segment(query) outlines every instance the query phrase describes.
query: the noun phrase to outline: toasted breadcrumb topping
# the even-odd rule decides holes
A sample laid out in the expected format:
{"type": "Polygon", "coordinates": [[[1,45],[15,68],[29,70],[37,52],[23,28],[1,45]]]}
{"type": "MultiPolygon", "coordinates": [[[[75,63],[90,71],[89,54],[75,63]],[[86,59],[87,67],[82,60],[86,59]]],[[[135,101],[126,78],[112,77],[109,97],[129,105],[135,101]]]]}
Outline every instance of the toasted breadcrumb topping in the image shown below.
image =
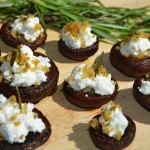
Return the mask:
{"type": "Polygon", "coordinates": [[[149,33],[141,32],[136,32],[138,33],[133,33],[129,35],[125,38],[122,40],[120,45],[121,47],[131,40],[132,37],[133,39],[133,41],[136,42],[141,38],[149,38],[150,36],[150,34],[149,33]]]}
{"type": "MultiPolygon", "coordinates": [[[[95,67],[94,69],[95,65],[90,66],[86,65],[82,68],[82,69],[83,74],[82,79],[88,78],[93,79],[95,78],[95,73],[96,75],[95,71],[95,67]]],[[[98,71],[97,75],[98,75],[102,74],[103,76],[108,77],[109,73],[108,75],[107,71],[105,67],[101,65],[98,69],[98,71]]],[[[68,77],[68,81],[70,81],[70,82],[74,80],[74,79],[71,75],[68,77]]],[[[81,69],[78,70],[80,73],[81,69]]]]}
{"type": "Polygon", "coordinates": [[[64,28],[64,31],[67,32],[69,31],[71,35],[72,36],[76,38],[77,38],[80,31],[80,30],[85,31],[85,35],[86,33],[86,28],[90,26],[88,22],[77,22],[73,21],[71,22],[70,22],[67,24],[66,25],[64,28]]]}
{"type": "MultiPolygon", "coordinates": [[[[148,33],[143,32],[141,31],[142,32],[133,33],[129,35],[121,41],[120,46],[117,46],[116,49],[119,50],[123,47],[128,43],[131,41],[131,38],[133,42],[137,43],[141,38],[145,39],[149,39],[150,38],[150,34],[148,33]]],[[[139,51],[137,55],[135,57],[139,58],[140,59],[145,57],[150,56],[150,49],[147,49],[145,52],[141,51],[142,52],[139,51]]],[[[124,56],[129,57],[129,54],[124,54],[124,56]]],[[[134,45],[132,48],[131,46],[131,49],[135,49],[134,45]]]]}
{"type": "Polygon", "coordinates": [[[110,102],[106,104],[101,107],[100,115],[99,119],[97,118],[92,119],[89,124],[92,128],[96,129],[100,128],[100,124],[102,127],[102,132],[107,135],[111,137],[113,137],[117,140],[120,140],[122,136],[124,133],[124,131],[128,124],[128,122],[124,116],[123,116],[122,112],[122,108],[118,105],[117,105],[112,101],[110,101],[110,102]],[[115,119],[113,118],[114,116],[115,118],[115,119]]]}

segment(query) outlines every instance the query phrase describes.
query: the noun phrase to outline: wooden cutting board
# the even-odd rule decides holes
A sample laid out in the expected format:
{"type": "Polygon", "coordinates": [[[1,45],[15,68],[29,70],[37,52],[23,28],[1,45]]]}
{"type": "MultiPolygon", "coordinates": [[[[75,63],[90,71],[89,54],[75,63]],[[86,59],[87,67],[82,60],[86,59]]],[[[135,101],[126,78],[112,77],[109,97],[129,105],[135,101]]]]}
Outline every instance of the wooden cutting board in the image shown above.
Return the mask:
{"type": "MultiPolygon", "coordinates": [[[[56,92],[53,96],[47,97],[40,102],[41,103],[36,104],[36,108],[42,111],[47,118],[50,122],[52,127],[52,133],[48,141],[43,145],[36,150],[95,150],[97,149],[91,140],[88,133],[88,123],[92,117],[99,113],[99,109],[89,110],[82,109],[75,106],[69,103],[64,96],[62,92],[62,87],[64,79],[68,77],[75,66],[81,63],[90,64],[100,55],[103,50],[105,52],[103,64],[112,75],[118,82],[119,86],[119,92],[116,98],[115,102],[123,107],[123,112],[129,116],[135,121],[137,130],[135,138],[132,144],[125,149],[128,150],[150,150],[150,113],[140,106],[134,99],[132,95],[132,89],[134,78],[130,78],[125,76],[115,69],[110,63],[109,58],[109,54],[112,44],[100,41],[99,48],[96,54],[91,57],[87,60],[83,62],[77,62],[66,58],[61,55],[58,51],[57,46],[57,42],[59,38],[59,31],[55,31],[51,29],[47,30],[48,37],[45,44],[42,48],[39,48],[35,51],[39,51],[47,55],[55,62],[58,67],[60,73],[59,77],[58,88],[56,92]]],[[[121,0],[123,1],[117,0],[113,1],[107,0],[101,0],[107,6],[118,6],[134,8],[139,7],[150,5],[150,0],[121,0]]],[[[6,53],[13,48],[6,45],[0,40],[0,49],[2,50],[2,54],[6,53]]]]}

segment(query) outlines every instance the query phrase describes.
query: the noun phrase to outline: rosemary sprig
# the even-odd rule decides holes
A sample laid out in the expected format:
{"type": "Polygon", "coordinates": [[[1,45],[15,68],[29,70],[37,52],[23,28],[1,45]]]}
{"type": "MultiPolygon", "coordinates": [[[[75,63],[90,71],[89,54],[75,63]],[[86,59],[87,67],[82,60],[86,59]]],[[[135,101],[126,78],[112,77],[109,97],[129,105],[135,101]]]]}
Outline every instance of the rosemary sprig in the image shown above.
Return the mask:
{"type": "Polygon", "coordinates": [[[11,61],[10,59],[10,64],[12,67],[15,61],[17,56],[18,51],[16,50],[18,49],[12,51],[11,61]]]}
{"type": "Polygon", "coordinates": [[[21,111],[22,113],[22,103],[20,93],[18,87],[16,87],[17,95],[18,96],[19,108],[21,111]]]}
{"type": "Polygon", "coordinates": [[[37,15],[40,19],[42,24],[46,27],[62,28],[67,22],[72,21],[89,21],[92,26],[93,32],[95,32],[98,36],[108,40],[114,42],[125,37],[129,34],[136,31],[142,31],[150,33],[150,7],[146,7],[134,9],[123,8],[117,7],[106,7],[98,0],[78,0],[74,1],[70,0],[55,0],[55,2],[50,0],[24,0],[20,1],[16,0],[0,0],[0,18],[4,20],[12,19],[16,18],[17,15],[31,13],[37,15]]]}
{"type": "Polygon", "coordinates": [[[95,77],[99,72],[99,68],[101,67],[103,58],[104,56],[104,51],[103,51],[100,56],[99,61],[98,59],[97,65],[95,62],[95,68],[94,66],[95,73],[95,77]]]}

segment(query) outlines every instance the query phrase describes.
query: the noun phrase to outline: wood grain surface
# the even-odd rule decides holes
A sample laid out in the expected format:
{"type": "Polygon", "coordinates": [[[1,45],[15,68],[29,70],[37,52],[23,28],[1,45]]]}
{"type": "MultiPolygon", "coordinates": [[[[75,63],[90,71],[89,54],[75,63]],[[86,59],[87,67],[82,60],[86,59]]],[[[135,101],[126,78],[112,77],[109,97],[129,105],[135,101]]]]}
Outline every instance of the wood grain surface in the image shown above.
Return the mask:
{"type": "MultiPolygon", "coordinates": [[[[103,64],[112,75],[118,82],[119,86],[119,92],[116,98],[115,102],[123,107],[123,112],[129,116],[135,121],[137,130],[135,138],[132,144],[125,149],[128,150],[150,150],[150,113],[140,106],[134,99],[132,93],[132,89],[134,78],[130,78],[125,76],[115,69],[110,63],[109,58],[109,54],[112,44],[110,43],[105,43],[101,41],[99,45],[99,50],[91,57],[87,60],[82,62],[77,62],[66,58],[62,56],[59,52],[57,48],[57,42],[59,39],[59,31],[55,31],[52,29],[47,29],[48,37],[45,44],[42,48],[39,48],[35,51],[39,51],[47,55],[55,62],[58,67],[60,73],[59,77],[58,88],[56,92],[53,96],[47,97],[40,102],[41,103],[36,104],[36,108],[43,112],[43,113],[47,118],[50,122],[52,126],[52,132],[51,136],[47,142],[36,150],[97,150],[97,149],[91,140],[88,131],[88,123],[92,117],[99,113],[99,109],[89,110],[82,109],[75,106],[69,103],[64,96],[62,92],[62,87],[64,79],[68,77],[75,66],[81,63],[90,64],[100,55],[103,50],[105,52],[103,64]]],[[[107,6],[119,6],[133,8],[141,7],[150,5],[150,0],[116,0],[112,1],[108,0],[101,0],[107,6]]],[[[0,48],[2,51],[3,55],[13,48],[6,45],[0,40],[0,48]]]]}

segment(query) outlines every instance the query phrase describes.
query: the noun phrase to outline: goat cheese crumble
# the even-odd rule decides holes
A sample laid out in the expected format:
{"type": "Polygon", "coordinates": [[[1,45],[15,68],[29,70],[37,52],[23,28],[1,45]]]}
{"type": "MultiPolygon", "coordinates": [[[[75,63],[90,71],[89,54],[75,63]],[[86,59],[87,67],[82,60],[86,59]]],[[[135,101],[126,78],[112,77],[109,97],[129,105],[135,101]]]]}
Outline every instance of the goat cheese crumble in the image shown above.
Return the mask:
{"type": "MultiPolygon", "coordinates": [[[[34,56],[33,52],[32,51],[28,46],[24,45],[20,45],[16,53],[17,53],[14,63],[11,66],[11,61],[4,61],[1,66],[0,69],[4,79],[6,79],[9,83],[10,81],[10,86],[14,86],[14,87],[18,86],[23,87],[28,87],[34,85],[39,85],[42,83],[47,81],[47,78],[46,73],[49,72],[49,68],[51,67],[50,60],[49,58],[40,56],[34,56]]],[[[12,54],[9,56],[13,57],[12,54]]]]}
{"type": "Polygon", "coordinates": [[[69,84],[71,88],[72,88],[76,91],[79,91],[86,88],[87,87],[91,87],[89,88],[93,89],[96,94],[105,95],[113,94],[113,93],[115,89],[115,85],[114,81],[111,80],[111,74],[105,75],[101,73],[96,75],[95,77],[95,74],[94,69],[92,67],[88,67],[88,66],[84,64],[81,64],[77,66],[72,70],[71,76],[66,80],[69,84]]]}
{"type": "Polygon", "coordinates": [[[142,83],[140,87],[138,87],[139,91],[143,94],[146,95],[150,95],[150,81],[142,81],[142,83]]]}
{"type": "Polygon", "coordinates": [[[126,129],[128,125],[128,121],[124,115],[123,116],[122,110],[120,106],[115,104],[113,101],[110,101],[109,103],[103,106],[101,112],[101,116],[99,117],[99,121],[102,127],[102,129],[103,133],[108,135],[109,137],[113,137],[117,139],[118,140],[120,140],[125,131],[125,129],[126,129]]]}
{"type": "Polygon", "coordinates": [[[148,51],[150,48],[150,42],[148,38],[148,35],[145,33],[139,33],[132,35],[133,36],[127,38],[126,40],[121,43],[123,43],[121,47],[120,51],[122,55],[128,55],[137,56],[141,54],[148,55],[149,55],[148,51]]]}
{"type": "Polygon", "coordinates": [[[43,123],[42,119],[37,117],[37,114],[33,112],[34,106],[33,104],[29,103],[22,103],[22,112],[19,108],[19,105],[16,100],[16,97],[14,96],[9,97],[8,99],[1,94],[0,95],[0,136],[2,139],[7,141],[12,144],[13,143],[22,143],[26,140],[26,136],[27,136],[29,132],[33,132],[33,134],[37,132],[41,133],[45,128],[45,124],[43,123]]]}
{"type": "Polygon", "coordinates": [[[19,34],[23,35],[26,40],[30,42],[34,42],[40,35],[44,33],[44,30],[42,26],[39,22],[39,18],[37,17],[31,16],[33,15],[30,15],[26,16],[21,16],[19,17],[13,22],[11,32],[15,34],[13,35],[19,35],[17,34],[21,35],[19,34]]]}
{"type": "Polygon", "coordinates": [[[66,45],[74,49],[86,48],[86,47],[90,46],[96,42],[97,38],[97,36],[96,35],[91,33],[91,29],[90,25],[86,22],[81,23],[79,22],[71,22],[67,24],[66,24],[62,30],[61,37],[62,35],[62,40],[64,41],[66,45]]]}

